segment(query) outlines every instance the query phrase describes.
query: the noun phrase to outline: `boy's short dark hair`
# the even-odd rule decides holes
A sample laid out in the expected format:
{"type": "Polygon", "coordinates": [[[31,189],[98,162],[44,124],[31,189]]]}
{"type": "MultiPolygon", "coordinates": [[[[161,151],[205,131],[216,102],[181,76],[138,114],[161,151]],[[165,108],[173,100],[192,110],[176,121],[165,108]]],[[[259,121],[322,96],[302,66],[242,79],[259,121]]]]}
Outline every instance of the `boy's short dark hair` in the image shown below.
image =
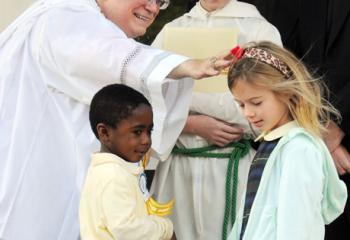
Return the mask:
{"type": "Polygon", "coordinates": [[[112,84],[104,87],[95,94],[92,100],[90,105],[89,118],[91,127],[96,137],[98,138],[97,128],[97,124],[102,123],[112,127],[116,127],[120,121],[125,119],[129,117],[134,109],[138,107],[141,103],[147,105],[151,107],[151,105],[147,99],[139,92],[127,86],[120,84],[112,84]]]}

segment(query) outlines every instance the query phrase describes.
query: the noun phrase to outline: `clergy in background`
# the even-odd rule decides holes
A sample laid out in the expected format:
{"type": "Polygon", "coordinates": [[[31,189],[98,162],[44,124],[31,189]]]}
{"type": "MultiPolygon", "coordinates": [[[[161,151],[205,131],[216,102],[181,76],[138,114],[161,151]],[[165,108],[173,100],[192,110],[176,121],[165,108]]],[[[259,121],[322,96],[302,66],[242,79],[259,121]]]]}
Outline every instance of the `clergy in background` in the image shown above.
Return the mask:
{"type": "MultiPolygon", "coordinates": [[[[152,189],[160,202],[170,199],[175,198],[174,214],[170,217],[173,222],[176,235],[178,240],[198,239],[203,240],[225,239],[233,224],[232,219],[246,188],[246,183],[250,164],[255,152],[252,150],[239,161],[239,173],[234,176],[238,178],[237,197],[237,205],[231,206],[230,198],[234,190],[230,188],[226,189],[226,174],[232,170],[229,163],[232,160],[206,156],[194,157],[176,154],[171,154],[167,160],[160,162],[155,173],[152,189]],[[231,210],[225,212],[225,208],[231,210]]],[[[243,45],[251,41],[257,41],[268,40],[282,46],[281,39],[278,30],[263,18],[254,6],[234,0],[200,0],[189,12],[165,25],[154,41],[152,46],[185,53],[184,48],[176,49],[170,41],[174,41],[179,46],[185,32],[189,35],[185,44],[191,52],[199,46],[204,46],[200,53],[205,52],[218,46],[226,46],[225,40],[229,40],[228,48],[236,43],[243,45]],[[226,34],[215,39],[221,32],[226,34]],[[236,34],[231,34],[227,32],[235,32],[236,34]],[[233,39],[232,35],[237,35],[233,39]]],[[[188,118],[186,125],[177,142],[177,146],[188,149],[206,147],[213,144],[223,147],[214,152],[225,153],[233,151],[229,144],[242,136],[242,129],[251,132],[248,123],[241,113],[232,96],[227,86],[227,76],[223,76],[225,89],[220,89],[210,85],[205,81],[196,82],[194,90],[204,90],[200,92],[194,92],[190,106],[191,114],[188,118]],[[203,82],[205,86],[199,87],[203,82]]],[[[233,186],[230,182],[227,186],[233,186]]]]}

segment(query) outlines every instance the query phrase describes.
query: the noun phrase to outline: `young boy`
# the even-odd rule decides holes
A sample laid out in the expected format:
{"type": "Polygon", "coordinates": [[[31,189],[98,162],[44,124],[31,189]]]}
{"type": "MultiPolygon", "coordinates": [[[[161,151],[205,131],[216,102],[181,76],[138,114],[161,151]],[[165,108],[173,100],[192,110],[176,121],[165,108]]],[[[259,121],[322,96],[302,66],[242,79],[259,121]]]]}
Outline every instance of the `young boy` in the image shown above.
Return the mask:
{"type": "Polygon", "coordinates": [[[151,146],[151,133],[153,126],[153,115],[151,105],[144,96],[132,88],[118,84],[114,84],[102,88],[92,99],[89,116],[92,129],[101,144],[101,151],[92,155],[91,163],[89,167],[81,197],[79,213],[82,239],[114,239],[133,240],[142,239],[163,240],[171,239],[173,234],[173,225],[169,219],[148,214],[145,202],[148,194],[143,177],[143,168],[141,164],[141,160],[151,146]]]}

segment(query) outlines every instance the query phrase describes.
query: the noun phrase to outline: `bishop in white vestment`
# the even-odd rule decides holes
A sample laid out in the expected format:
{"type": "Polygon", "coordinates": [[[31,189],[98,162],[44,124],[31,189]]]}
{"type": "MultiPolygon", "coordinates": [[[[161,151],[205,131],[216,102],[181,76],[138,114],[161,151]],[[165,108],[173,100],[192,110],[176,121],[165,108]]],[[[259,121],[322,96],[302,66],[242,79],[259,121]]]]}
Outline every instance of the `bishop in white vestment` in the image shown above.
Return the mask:
{"type": "Polygon", "coordinates": [[[154,110],[155,128],[153,134],[153,150],[160,156],[167,156],[185,123],[193,82],[189,79],[178,80],[166,79],[169,72],[188,58],[144,46],[129,38],[121,29],[106,18],[94,0],[39,0],[0,34],[0,151],[2,155],[0,162],[0,239],[13,240],[45,240],[58,239],[67,240],[79,238],[78,208],[80,189],[89,161],[89,155],[98,149],[97,141],[93,135],[88,122],[89,103],[94,93],[107,84],[116,83],[124,83],[142,92],[150,101],[154,110]]]}

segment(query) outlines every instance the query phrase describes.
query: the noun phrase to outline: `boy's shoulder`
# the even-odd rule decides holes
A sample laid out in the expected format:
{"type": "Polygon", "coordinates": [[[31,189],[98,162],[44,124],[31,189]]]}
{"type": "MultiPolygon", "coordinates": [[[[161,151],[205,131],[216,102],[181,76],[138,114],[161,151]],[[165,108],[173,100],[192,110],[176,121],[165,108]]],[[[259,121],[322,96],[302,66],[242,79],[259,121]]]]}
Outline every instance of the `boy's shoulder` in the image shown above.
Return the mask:
{"type": "Polygon", "coordinates": [[[135,164],[127,162],[121,158],[113,154],[107,153],[96,153],[92,155],[92,161],[90,166],[96,174],[100,174],[105,178],[114,178],[117,176],[124,178],[127,177],[134,177],[141,173],[143,169],[135,164]]]}

